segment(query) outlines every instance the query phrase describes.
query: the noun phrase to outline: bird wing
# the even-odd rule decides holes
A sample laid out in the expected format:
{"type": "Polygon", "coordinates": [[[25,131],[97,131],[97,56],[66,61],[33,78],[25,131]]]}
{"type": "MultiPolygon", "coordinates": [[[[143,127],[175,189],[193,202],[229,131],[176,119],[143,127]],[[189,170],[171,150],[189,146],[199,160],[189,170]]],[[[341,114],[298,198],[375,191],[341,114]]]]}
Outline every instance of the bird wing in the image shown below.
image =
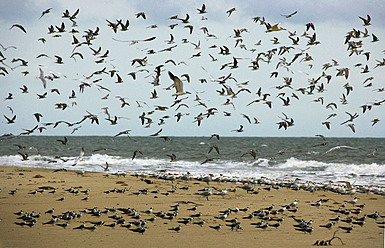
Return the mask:
{"type": "Polygon", "coordinates": [[[177,76],[173,75],[170,71],[168,72],[170,79],[174,81],[174,87],[176,88],[176,92],[179,93],[179,92],[183,92],[183,84],[181,80],[177,77],[177,76]]]}
{"type": "Polygon", "coordinates": [[[336,147],[334,147],[330,149],[321,155],[324,155],[338,148],[336,147]]]}
{"type": "Polygon", "coordinates": [[[342,148],[354,149],[358,149],[358,148],[347,146],[339,146],[342,148]]]}

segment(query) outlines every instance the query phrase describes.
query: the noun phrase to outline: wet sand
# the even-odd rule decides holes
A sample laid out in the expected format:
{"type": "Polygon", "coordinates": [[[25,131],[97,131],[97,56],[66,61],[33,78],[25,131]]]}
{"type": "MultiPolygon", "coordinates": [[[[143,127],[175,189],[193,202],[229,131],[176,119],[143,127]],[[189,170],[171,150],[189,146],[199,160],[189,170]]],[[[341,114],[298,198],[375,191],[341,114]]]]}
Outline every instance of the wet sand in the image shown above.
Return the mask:
{"type": "MultiPolygon", "coordinates": [[[[218,190],[242,185],[231,183],[204,182],[193,180],[185,181],[181,180],[169,181],[146,177],[154,183],[148,184],[140,177],[111,175],[106,177],[104,173],[95,173],[87,172],[83,175],[79,175],[74,171],[53,172],[53,170],[37,168],[0,167],[0,247],[160,247],[310,247],[318,240],[329,240],[337,229],[336,236],[341,238],[332,240],[332,247],[342,247],[341,239],[345,247],[384,247],[384,219],[380,217],[376,219],[367,218],[363,226],[340,221],[350,217],[359,218],[367,214],[374,214],[377,210],[381,216],[385,215],[385,198],[381,195],[358,193],[352,195],[342,195],[327,191],[310,192],[302,190],[297,191],[286,188],[266,190],[264,185],[257,185],[256,188],[262,188],[258,194],[251,194],[240,188],[235,192],[228,192],[224,197],[217,195],[210,196],[208,200],[204,197],[193,194],[206,187],[215,186],[218,190]],[[266,215],[272,219],[285,218],[278,228],[269,226],[265,229],[252,225],[262,220],[258,217],[243,219],[254,211],[274,205],[272,209],[277,210],[298,199],[298,212],[285,211],[281,213],[266,215]],[[114,223],[113,215],[117,214],[125,220],[125,224],[140,220],[150,219],[157,212],[170,212],[180,202],[177,216],[171,220],[159,217],[145,225],[148,229],[142,234],[130,230],[137,228],[134,224],[129,228],[117,224],[114,228],[107,225],[114,223]],[[141,213],[140,219],[135,219],[119,210],[102,213],[99,217],[89,213],[95,208],[104,212],[106,208],[135,208],[139,213],[153,207],[152,214],[141,213]],[[215,218],[221,215],[221,210],[250,207],[247,211],[231,212],[225,220],[230,220],[237,217],[243,230],[232,230],[224,220],[215,218]],[[24,222],[15,214],[21,210],[29,213],[33,212],[42,214],[32,227],[15,224],[24,222]],[[44,224],[54,217],[73,210],[77,214],[82,213],[82,216],[71,219],[67,227],[57,226],[68,221],[60,220],[53,224],[44,224]],[[310,233],[297,230],[295,218],[313,222],[310,226],[315,229],[310,233]],[[366,204],[361,213],[347,215],[330,211],[330,209],[355,209],[362,204],[366,204]],[[104,221],[104,225],[97,226],[95,230],[83,229],[74,229],[84,222],[86,227],[91,227],[96,221],[104,221]],[[342,219],[329,229],[319,226],[331,222],[329,218],[336,218],[339,214],[342,219]],[[196,217],[188,224],[181,223],[184,219],[201,212],[202,217],[196,217]],[[343,202],[351,200],[359,196],[356,207],[349,203],[342,207],[343,202]],[[317,207],[311,205],[322,199],[331,199],[317,207]],[[350,233],[338,227],[351,226],[355,227],[350,233]],[[104,193],[115,188],[119,190],[126,188],[124,193],[113,192],[104,193]],[[148,194],[133,194],[148,187],[148,194]],[[179,225],[183,226],[179,232],[170,229],[179,225]],[[40,187],[46,187],[45,191],[32,193],[40,187]],[[204,219],[206,223],[201,226],[194,224],[204,219]],[[172,189],[172,185],[177,185],[175,192],[166,194],[172,189]],[[223,227],[219,230],[208,227],[220,225],[223,227]],[[79,193],[71,193],[65,190],[72,188],[79,193]],[[55,209],[52,214],[44,212],[53,208],[55,209]],[[187,210],[197,205],[197,211],[187,210]],[[180,189],[185,186],[191,186],[188,190],[180,189]],[[14,196],[9,193],[18,188],[14,196]],[[58,201],[62,196],[66,196],[63,201],[58,201]],[[150,193],[158,189],[160,193],[150,193]],[[55,188],[56,193],[50,193],[55,188]],[[88,189],[88,194],[83,192],[88,189]]],[[[264,223],[274,225],[277,221],[265,219],[264,223]]]]}

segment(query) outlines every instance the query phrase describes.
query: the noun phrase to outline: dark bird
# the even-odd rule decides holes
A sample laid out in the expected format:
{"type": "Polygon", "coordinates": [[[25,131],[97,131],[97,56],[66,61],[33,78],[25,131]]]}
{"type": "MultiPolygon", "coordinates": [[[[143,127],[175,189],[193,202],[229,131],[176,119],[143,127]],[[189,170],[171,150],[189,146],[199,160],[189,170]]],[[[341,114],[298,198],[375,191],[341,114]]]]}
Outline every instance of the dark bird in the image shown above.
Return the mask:
{"type": "Polygon", "coordinates": [[[18,152],[18,154],[22,156],[22,161],[24,161],[28,160],[28,155],[29,154],[25,153],[18,152]]]}
{"type": "Polygon", "coordinates": [[[41,113],[35,113],[34,115],[37,121],[40,122],[40,118],[44,117],[43,116],[41,113]]]}
{"type": "Polygon", "coordinates": [[[215,149],[218,155],[220,153],[219,150],[218,146],[216,145],[212,145],[214,146],[211,146],[208,152],[209,153],[211,153],[212,150],[215,149]]]}
{"type": "Polygon", "coordinates": [[[143,235],[145,231],[146,231],[148,227],[139,227],[135,229],[128,229],[134,232],[141,233],[143,235]]]}
{"type": "Polygon", "coordinates": [[[178,232],[180,231],[182,226],[180,225],[176,226],[178,227],[173,228],[169,228],[169,230],[172,230],[178,232]]]}
{"type": "Polygon", "coordinates": [[[243,128],[243,124],[242,126],[241,124],[239,129],[236,129],[231,131],[239,132],[243,132],[244,131],[243,128]]]}
{"type": "Polygon", "coordinates": [[[198,9],[198,8],[196,9],[200,12],[197,14],[203,14],[208,13],[206,11],[206,7],[204,3],[201,8],[202,9],[198,9]]]}
{"type": "Polygon", "coordinates": [[[284,16],[285,18],[289,18],[295,15],[296,13],[297,15],[297,11],[294,11],[294,12],[288,15],[281,15],[284,16]]]}
{"type": "Polygon", "coordinates": [[[256,151],[252,149],[253,150],[250,150],[241,155],[241,157],[245,156],[246,155],[251,155],[255,160],[256,158],[256,151]]]}
{"type": "Polygon", "coordinates": [[[128,135],[129,134],[131,130],[124,130],[126,131],[122,131],[115,135],[114,137],[117,137],[124,134],[128,135]]]}
{"type": "Polygon", "coordinates": [[[159,135],[163,130],[164,129],[161,129],[155,133],[150,135],[151,136],[153,136],[154,137],[159,135]]]}
{"type": "Polygon", "coordinates": [[[16,115],[15,115],[11,118],[6,117],[8,116],[3,115],[6,120],[7,120],[7,124],[14,124],[15,123],[16,115]]]}
{"type": "Polygon", "coordinates": [[[237,9],[235,7],[233,8],[232,8],[225,12],[229,15],[227,16],[230,17],[230,15],[237,9]]]}
{"type": "Polygon", "coordinates": [[[170,162],[175,162],[176,160],[176,155],[174,154],[167,154],[168,157],[170,157],[170,162]]]}
{"type": "Polygon", "coordinates": [[[220,224],[216,226],[208,226],[211,228],[218,231],[221,229],[222,225],[220,224]]]}
{"type": "Polygon", "coordinates": [[[49,9],[44,10],[39,18],[40,19],[45,15],[49,13],[51,13],[49,12],[53,9],[51,8],[47,8],[49,9]]]}
{"type": "Polygon", "coordinates": [[[134,151],[133,155],[132,160],[136,157],[138,153],[142,155],[143,155],[143,152],[141,150],[138,150],[134,151]]]}
{"type": "Polygon", "coordinates": [[[23,26],[19,24],[15,24],[13,25],[12,25],[10,29],[8,30],[10,30],[15,27],[16,27],[20,29],[25,33],[27,33],[27,32],[23,26]]]}
{"type": "Polygon", "coordinates": [[[67,137],[66,138],[65,136],[63,140],[55,140],[62,143],[62,145],[67,145],[67,140],[68,142],[67,137]]]}
{"type": "Polygon", "coordinates": [[[348,232],[346,233],[349,233],[353,230],[354,226],[349,226],[347,227],[341,226],[338,227],[344,230],[348,232]]]}
{"type": "Polygon", "coordinates": [[[217,134],[212,134],[210,138],[210,139],[215,138],[218,140],[220,139],[220,136],[217,134]]]}
{"type": "Polygon", "coordinates": [[[368,26],[371,25],[370,20],[371,22],[371,18],[368,14],[366,19],[362,17],[359,16],[360,19],[364,22],[364,26],[368,26]]]}
{"type": "Polygon", "coordinates": [[[146,16],[144,12],[140,12],[135,14],[136,18],[138,18],[143,17],[141,18],[146,19],[146,16]]]}

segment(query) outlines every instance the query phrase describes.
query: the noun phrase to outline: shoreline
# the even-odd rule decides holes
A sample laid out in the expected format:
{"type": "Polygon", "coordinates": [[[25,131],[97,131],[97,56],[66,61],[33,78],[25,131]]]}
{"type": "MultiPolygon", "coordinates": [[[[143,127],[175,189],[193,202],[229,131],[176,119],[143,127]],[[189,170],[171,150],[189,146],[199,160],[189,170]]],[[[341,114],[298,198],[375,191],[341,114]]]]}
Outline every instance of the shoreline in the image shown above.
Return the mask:
{"type": "MultiPolygon", "coordinates": [[[[107,176],[99,172],[87,172],[80,174],[70,170],[54,172],[48,168],[0,166],[0,247],[73,247],[86,246],[103,247],[107,246],[114,247],[123,245],[130,247],[196,247],[200,246],[211,247],[249,246],[282,247],[282,243],[288,246],[309,247],[318,241],[331,239],[335,230],[337,237],[341,239],[345,247],[384,247],[384,224],[378,224],[385,220],[381,217],[375,219],[366,217],[365,224],[359,225],[359,218],[379,212],[379,216],[384,216],[385,197],[370,193],[355,193],[348,196],[321,189],[311,192],[300,187],[296,190],[289,187],[270,187],[266,184],[262,185],[255,184],[255,193],[249,192],[239,187],[247,184],[224,182],[207,182],[195,180],[165,180],[143,175],[131,176],[107,176]],[[41,213],[32,227],[26,226],[16,213],[21,210],[30,213],[34,211],[34,215],[41,213]],[[147,223],[143,226],[148,227],[143,234],[132,231],[138,227],[134,224],[130,227],[123,227],[130,223],[147,219],[147,223]],[[42,224],[50,221],[55,216],[59,216],[71,212],[82,215],[66,220],[62,219],[52,224],[42,224]],[[214,187],[212,194],[207,201],[205,196],[197,195],[204,187],[214,187]],[[295,226],[301,218],[305,221],[312,221],[308,231],[295,226]],[[359,213],[337,213],[330,210],[340,209],[350,211],[359,211],[357,206],[365,204],[359,213]],[[340,215],[342,219],[330,228],[321,227],[340,215]],[[292,212],[285,208],[297,200],[297,212],[292,212]],[[128,214],[126,209],[137,209],[136,216],[141,215],[137,220],[128,214]],[[156,212],[170,213],[169,217],[156,216],[153,222],[149,221],[156,212]],[[231,222],[225,221],[238,218],[239,225],[231,230],[231,222]],[[96,226],[96,230],[91,230],[95,221],[104,221],[104,225],[96,226]],[[109,227],[120,218],[125,220],[125,224],[118,224],[114,227],[109,227]],[[340,227],[355,226],[350,233],[340,227]],[[219,212],[231,209],[226,218],[219,212]],[[189,217],[201,212],[201,216],[197,216],[187,223],[189,217]],[[102,211],[99,217],[92,213],[98,210],[102,211]],[[170,230],[181,225],[181,231],[170,230]],[[356,204],[348,202],[358,197],[356,204]],[[209,228],[222,225],[220,230],[209,228]],[[54,208],[53,214],[44,212],[54,208]],[[84,222],[86,228],[77,229],[84,222]],[[349,221],[349,217],[354,217],[350,223],[341,220],[349,221]],[[324,203],[319,199],[330,199],[324,203]],[[152,213],[145,212],[152,207],[152,213]],[[278,227],[273,226],[281,220],[278,227]],[[264,217],[257,215],[264,212],[264,217]],[[254,225],[263,220],[261,225],[254,225]],[[265,223],[270,225],[263,229],[265,223]],[[239,210],[248,207],[244,212],[239,210]],[[10,194],[16,188],[17,192],[10,194]],[[197,210],[190,210],[195,206],[197,210]],[[236,188],[235,192],[229,191],[236,188]],[[227,189],[227,194],[222,190],[227,189]]],[[[331,241],[333,246],[343,246],[337,238],[331,241]]]]}

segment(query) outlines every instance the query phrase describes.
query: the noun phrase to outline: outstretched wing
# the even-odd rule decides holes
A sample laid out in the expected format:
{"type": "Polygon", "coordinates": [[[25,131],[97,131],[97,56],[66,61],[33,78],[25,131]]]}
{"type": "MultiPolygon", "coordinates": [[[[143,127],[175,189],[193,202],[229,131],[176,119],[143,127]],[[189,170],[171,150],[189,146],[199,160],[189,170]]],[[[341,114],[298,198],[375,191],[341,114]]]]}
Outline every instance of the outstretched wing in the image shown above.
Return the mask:
{"type": "Polygon", "coordinates": [[[172,81],[173,79],[174,85],[175,89],[176,87],[176,92],[179,93],[179,92],[183,92],[183,84],[181,80],[179,78],[169,71],[168,72],[169,76],[172,81]]]}

